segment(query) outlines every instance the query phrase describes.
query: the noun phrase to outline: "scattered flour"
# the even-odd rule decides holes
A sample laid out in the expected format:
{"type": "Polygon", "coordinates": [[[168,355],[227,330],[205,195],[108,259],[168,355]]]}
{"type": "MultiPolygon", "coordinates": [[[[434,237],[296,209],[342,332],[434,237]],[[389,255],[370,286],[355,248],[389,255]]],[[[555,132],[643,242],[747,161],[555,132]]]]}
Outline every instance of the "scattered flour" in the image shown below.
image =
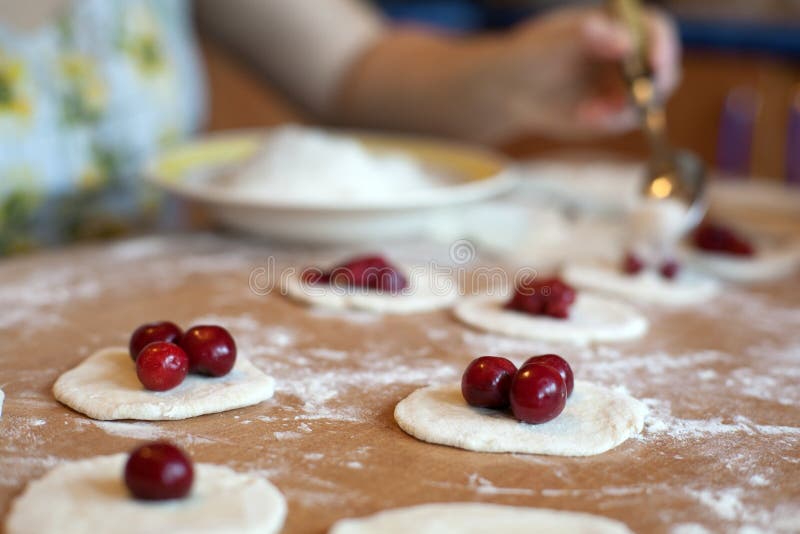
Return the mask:
{"type": "Polygon", "coordinates": [[[706,490],[686,489],[687,493],[712,510],[719,518],[731,521],[736,519],[742,516],[745,509],[742,499],[744,491],[742,488],[731,488],[722,490],[706,490]]]}
{"type": "Polygon", "coordinates": [[[701,307],[696,311],[701,315],[717,317],[726,317],[731,321],[746,323],[746,328],[764,333],[783,335],[787,329],[800,327],[800,307],[786,307],[755,293],[736,288],[730,288],[722,292],[720,296],[715,299],[714,306],[701,307]]]}
{"type": "Polygon", "coordinates": [[[483,495],[531,495],[535,492],[526,488],[511,488],[497,487],[489,480],[475,473],[469,475],[468,483],[467,486],[478,494],[483,495]]]}
{"type": "Polygon", "coordinates": [[[274,432],[273,434],[276,439],[280,441],[296,439],[299,439],[303,437],[302,433],[290,431],[285,431],[281,432],[274,432]]]}
{"type": "MultiPolygon", "coordinates": [[[[276,392],[293,396],[304,402],[301,408],[304,414],[296,417],[305,420],[328,419],[353,422],[367,422],[375,412],[367,406],[343,405],[335,400],[352,388],[362,388],[366,385],[377,390],[390,386],[409,384],[419,385],[441,383],[458,375],[455,369],[441,362],[412,366],[402,362],[402,358],[381,358],[375,353],[366,358],[371,364],[368,369],[356,369],[349,372],[334,370],[320,372],[312,369],[298,369],[290,380],[277,381],[276,392]]],[[[266,372],[271,372],[268,365],[266,372]]]]}
{"type": "MultiPolygon", "coordinates": [[[[798,357],[800,350],[800,309],[777,305],[757,292],[735,290],[720,297],[720,308],[708,307],[699,312],[705,322],[731,316],[763,337],[753,345],[715,350],[672,350],[665,344],[643,352],[621,346],[570,349],[579,377],[609,385],[622,384],[651,408],[644,434],[632,445],[631,458],[635,460],[638,448],[657,447],[677,463],[707,459],[709,471],[727,478],[677,479],[661,487],[651,484],[576,487],[570,462],[511,454],[509,459],[551,472],[565,485],[546,488],[502,487],[478,473],[466,474],[460,483],[446,482],[447,487],[466,489],[481,497],[516,495],[562,499],[574,496],[612,503],[652,492],[681,496],[717,517],[721,531],[791,532],[800,522],[800,511],[794,502],[770,511],[759,504],[758,494],[769,491],[799,465],[800,424],[791,410],[800,404],[798,357]],[[709,395],[724,393],[734,399],[727,412],[708,417],[709,395]],[[770,421],[748,409],[774,402],[776,415],[770,421]],[[668,387],[676,382],[686,387],[678,389],[668,387]]],[[[235,467],[292,479],[278,453],[296,448],[291,439],[318,439],[332,422],[367,425],[386,412],[400,393],[422,385],[456,380],[464,366],[437,358],[438,349],[463,352],[465,365],[474,354],[509,354],[517,363],[530,355],[560,350],[552,345],[475,332],[444,323],[419,326],[421,346],[407,347],[403,353],[379,341],[364,342],[352,360],[342,350],[316,341],[313,336],[279,320],[265,325],[255,304],[250,313],[226,314],[224,304],[251,297],[245,280],[257,253],[212,240],[183,257],[180,239],[150,238],[113,246],[102,271],[83,265],[58,265],[19,274],[19,284],[0,286],[0,299],[8,313],[0,314],[0,328],[35,336],[69,320],[68,306],[88,302],[103,294],[151,289],[178,287],[194,274],[216,274],[243,280],[241,293],[234,291],[208,308],[218,313],[196,316],[193,322],[215,322],[231,329],[242,351],[255,365],[278,379],[275,403],[262,416],[224,418],[225,424],[247,425],[253,432],[268,429],[259,458],[235,467]],[[361,389],[375,393],[376,405],[354,406],[344,400],[348,394],[361,389]],[[135,273],[117,274],[113,265],[129,261],[142,266],[135,273]]],[[[0,486],[15,488],[64,459],[42,454],[55,426],[70,431],[98,431],[129,440],[169,439],[188,446],[224,443],[224,437],[187,434],[168,425],[90,421],[73,416],[16,416],[22,409],[29,414],[52,406],[52,399],[33,389],[17,397],[4,415],[0,453],[0,486]]],[[[356,491],[344,490],[335,478],[325,479],[308,474],[301,489],[288,483],[287,495],[304,506],[329,506],[366,498],[356,491]]],[[[335,453],[321,447],[301,455],[306,462],[341,466],[370,473],[370,447],[362,446],[335,453]]],[[[379,328],[386,318],[367,313],[310,309],[303,312],[320,321],[340,321],[342,328],[379,328]]],[[[53,382],[53,369],[18,372],[8,384],[53,382]]],[[[703,532],[701,525],[673,515],[678,522],[670,532],[687,534],[703,532]]]]}
{"type": "Polygon", "coordinates": [[[535,495],[537,491],[527,488],[515,488],[497,487],[488,479],[476,473],[471,473],[467,478],[466,484],[462,484],[450,482],[432,481],[425,481],[424,483],[435,487],[447,489],[465,489],[473,492],[478,495],[535,495]]]}
{"type": "Polygon", "coordinates": [[[648,406],[649,412],[645,422],[646,432],[641,439],[661,435],[677,440],[687,440],[739,433],[750,435],[782,436],[792,441],[800,441],[800,427],[776,425],[758,424],[741,415],[735,416],[729,420],[725,420],[721,417],[706,419],[684,419],[672,415],[669,402],[654,399],[640,399],[648,406]]]}
{"type": "Polygon", "coordinates": [[[541,494],[546,497],[557,498],[592,496],[596,497],[609,496],[621,497],[622,496],[639,495],[648,493],[651,488],[645,486],[613,487],[605,486],[598,489],[592,488],[583,489],[579,488],[573,489],[545,489],[541,490],[541,494]]]}
{"type": "Polygon", "coordinates": [[[60,312],[61,307],[70,303],[94,298],[100,294],[102,287],[98,281],[84,276],[78,269],[67,267],[60,268],[36,269],[26,275],[19,283],[0,286],[0,301],[4,310],[0,317],[0,331],[6,329],[15,331],[17,335],[31,335],[34,331],[50,328],[64,321],[60,312]]]}
{"type": "Polygon", "coordinates": [[[347,359],[348,355],[346,351],[339,350],[335,350],[323,348],[316,348],[306,351],[313,357],[327,360],[336,361],[342,361],[347,359]]]}
{"type": "Polygon", "coordinates": [[[710,369],[702,369],[697,372],[697,376],[700,380],[707,381],[713,380],[717,378],[718,374],[714,370],[710,369]]]}
{"type": "Polygon", "coordinates": [[[710,534],[710,531],[701,525],[694,523],[685,523],[673,526],[670,530],[670,534],[710,534]]]}
{"type": "Polygon", "coordinates": [[[89,426],[97,428],[110,435],[143,441],[148,441],[164,439],[176,442],[184,446],[188,446],[196,444],[229,443],[225,440],[215,437],[209,437],[192,434],[177,430],[171,430],[153,424],[149,422],[132,422],[102,421],[82,418],[75,420],[79,426],[89,426]]]}
{"type": "MultiPolygon", "coordinates": [[[[179,239],[167,236],[132,239],[113,246],[102,262],[63,263],[58,266],[41,267],[27,270],[17,283],[0,285],[0,303],[5,311],[0,316],[0,331],[8,329],[23,337],[31,337],[64,323],[69,315],[64,313],[64,308],[95,299],[104,294],[114,295],[139,288],[149,291],[176,287],[194,274],[231,272],[246,273],[252,268],[252,253],[245,252],[219,251],[222,240],[209,235],[197,235],[179,239]],[[137,260],[137,270],[120,269],[114,264],[126,264],[137,260]],[[104,269],[94,263],[104,263],[104,269]]],[[[248,286],[243,283],[243,294],[234,296],[240,298],[250,292],[248,286]]]]}
{"type": "MultiPolygon", "coordinates": [[[[504,355],[521,353],[530,355],[547,353],[557,351],[558,344],[549,343],[540,341],[509,337],[488,333],[484,333],[464,329],[461,335],[462,342],[471,349],[473,354],[499,354],[504,355]]],[[[569,345],[570,353],[574,355],[587,355],[586,349],[569,345]]],[[[428,332],[429,339],[436,340],[436,335],[441,335],[434,330],[433,336],[428,332]]]]}

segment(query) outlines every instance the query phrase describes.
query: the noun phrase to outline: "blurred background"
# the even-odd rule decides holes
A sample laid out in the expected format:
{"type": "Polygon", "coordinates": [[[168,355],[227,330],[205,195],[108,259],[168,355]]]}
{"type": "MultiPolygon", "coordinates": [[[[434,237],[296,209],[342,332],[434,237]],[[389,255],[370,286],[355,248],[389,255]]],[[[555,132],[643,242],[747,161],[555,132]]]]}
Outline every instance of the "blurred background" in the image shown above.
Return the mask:
{"type": "MultiPolygon", "coordinates": [[[[0,256],[88,238],[113,237],[154,228],[174,228],[203,217],[185,214],[180,203],[166,204],[157,188],[144,186],[142,167],[156,153],[184,142],[201,125],[206,133],[268,127],[293,122],[313,124],[320,121],[308,109],[325,114],[321,102],[336,90],[327,85],[337,65],[323,57],[333,41],[354,41],[370,54],[369,39],[376,34],[431,36],[436,32],[385,32],[371,12],[355,2],[335,3],[352,16],[332,24],[322,2],[289,0],[232,2],[188,0],[0,0],[0,256]],[[246,61],[268,56],[279,59],[258,69],[246,61]],[[306,106],[301,106],[262,73],[267,72],[306,106]],[[196,64],[194,30],[198,32],[203,65],[196,64]],[[293,12],[300,21],[320,24],[291,26],[293,12]]],[[[676,18],[683,47],[681,83],[667,104],[671,143],[697,153],[721,179],[791,185],[800,192],[800,0],[653,1],[676,18]]],[[[367,102],[357,113],[348,108],[341,121],[333,114],[331,122],[419,132],[454,132],[464,138],[478,138],[492,112],[508,123],[526,115],[513,105],[512,91],[490,101],[496,108],[480,115],[480,83],[487,79],[503,90],[516,88],[509,78],[526,73],[519,58],[530,59],[528,48],[505,64],[494,55],[431,56],[419,62],[419,50],[433,51],[402,41],[370,69],[352,68],[348,73],[357,79],[369,70],[369,89],[349,94],[349,107],[367,102]],[[458,58],[481,74],[431,92],[430,72],[440,72],[440,58],[458,58]],[[397,83],[421,65],[416,94],[397,83]],[[483,75],[486,66],[502,66],[498,79],[483,75]]],[[[461,36],[501,31],[558,6],[603,3],[537,0],[371,0],[372,4],[398,25],[422,25],[461,36]]],[[[620,156],[642,162],[649,153],[641,130],[625,134],[576,142],[528,135],[508,140],[499,149],[518,160],[555,159],[567,152],[600,152],[595,162],[620,156]]],[[[582,56],[557,55],[547,69],[562,65],[591,79],[599,63],[582,56]]],[[[571,26],[561,33],[540,33],[540,47],[549,60],[553,44],[574,43],[571,26]]],[[[544,74],[535,78],[564,84],[551,91],[585,91],[584,78],[544,74]]],[[[508,130],[556,133],[566,111],[560,109],[546,125],[508,130]]],[[[558,98],[546,97],[547,105],[532,111],[537,118],[558,106],[558,98]]],[[[616,58],[602,70],[618,80],[616,58]]],[[[501,39],[471,39],[465,43],[498,43],[501,39]]],[[[462,44],[436,36],[433,41],[462,44]]],[[[527,100],[531,86],[520,86],[527,100]]]]}
{"type": "MultiPolygon", "coordinates": [[[[653,2],[677,17],[684,49],[683,82],[669,104],[669,125],[675,144],[689,148],[730,178],[737,179],[746,176],[800,184],[800,0],[675,0],[653,2]]],[[[299,109],[201,30],[201,40],[209,78],[211,105],[207,128],[211,130],[278,124],[286,121],[307,119],[299,109]]],[[[374,0],[390,18],[403,23],[431,25],[454,32],[490,31],[510,26],[530,15],[558,5],[591,3],[535,0],[374,0]]],[[[640,133],[635,132],[608,140],[566,144],[548,139],[528,137],[510,143],[502,148],[513,157],[528,157],[565,149],[601,149],[635,157],[644,157],[647,149],[640,133]]]]}

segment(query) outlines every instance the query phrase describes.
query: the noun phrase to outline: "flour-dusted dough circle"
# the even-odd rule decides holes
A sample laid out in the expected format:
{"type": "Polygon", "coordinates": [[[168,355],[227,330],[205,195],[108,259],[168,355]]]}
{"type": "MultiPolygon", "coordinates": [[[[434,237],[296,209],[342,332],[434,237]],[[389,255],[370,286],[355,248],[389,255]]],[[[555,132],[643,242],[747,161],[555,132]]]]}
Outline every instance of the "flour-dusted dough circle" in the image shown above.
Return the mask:
{"type": "Polygon", "coordinates": [[[6,526],[7,534],[94,534],[112,532],[117,534],[150,533],[192,534],[197,533],[239,533],[266,534],[279,532],[284,522],[287,508],[284,497],[273,485],[263,478],[236,472],[224,466],[195,464],[195,478],[191,494],[185,499],[156,502],[138,501],[129,496],[123,475],[127,454],[117,454],[61,464],[28,485],[25,491],[13,502],[6,526]]]}
{"type": "Polygon", "coordinates": [[[543,534],[559,534],[567,532],[573,534],[631,534],[630,530],[623,523],[600,516],[576,512],[508,506],[483,503],[435,503],[383,511],[368,517],[339,520],[331,529],[329,534],[406,534],[410,532],[417,534],[484,534],[488,532],[507,534],[528,534],[532,532],[543,534]]]}
{"type": "Polygon", "coordinates": [[[577,344],[587,344],[593,342],[630,340],[638,338],[645,334],[648,328],[648,320],[635,309],[626,303],[586,293],[579,293],[567,319],[558,319],[542,316],[533,316],[502,308],[507,299],[499,300],[493,297],[477,297],[463,301],[454,307],[455,316],[467,325],[486,331],[518,337],[550,341],[569,342],[577,344]]]}
{"type": "Polygon", "coordinates": [[[723,279],[738,282],[761,282],[780,279],[794,273],[800,266],[800,240],[785,240],[777,242],[763,239],[753,239],[755,246],[756,254],[751,257],[747,257],[707,252],[688,247],[682,248],[682,258],[692,267],[723,279]]]}
{"type": "Polygon", "coordinates": [[[610,265],[574,264],[565,267],[562,272],[565,281],[577,287],[622,297],[632,301],[670,306],[686,306],[706,302],[719,294],[720,286],[716,280],[682,269],[673,281],[666,279],[657,272],[648,269],[636,275],[629,275],[610,265]]]}
{"type": "Polygon", "coordinates": [[[304,284],[297,275],[289,277],[285,286],[286,293],[290,298],[310,305],[328,308],[360,310],[390,314],[406,314],[424,312],[450,307],[458,297],[458,288],[456,280],[451,277],[437,275],[433,271],[420,269],[406,269],[406,275],[409,283],[406,289],[395,295],[357,288],[351,289],[320,284],[304,284]]]}
{"type": "Polygon", "coordinates": [[[274,379],[260,371],[252,363],[239,356],[231,373],[222,377],[209,377],[197,375],[188,375],[182,384],[171,390],[160,392],[146,390],[140,383],[136,374],[135,364],[130,357],[126,348],[107,348],[94,353],[76,367],[62,374],[53,385],[53,392],[56,399],[69,407],[94,419],[105,420],[125,419],[148,420],[178,420],[257,404],[272,397],[274,390],[274,379]]]}
{"type": "Polygon", "coordinates": [[[563,412],[553,420],[537,425],[519,422],[506,412],[471,407],[464,401],[459,384],[426,387],[415,391],[396,406],[394,416],[399,426],[407,433],[423,441],[480,452],[503,453],[507,452],[567,456],[589,456],[606,452],[641,432],[647,410],[643,403],[624,393],[582,381],[577,381],[563,412]]]}

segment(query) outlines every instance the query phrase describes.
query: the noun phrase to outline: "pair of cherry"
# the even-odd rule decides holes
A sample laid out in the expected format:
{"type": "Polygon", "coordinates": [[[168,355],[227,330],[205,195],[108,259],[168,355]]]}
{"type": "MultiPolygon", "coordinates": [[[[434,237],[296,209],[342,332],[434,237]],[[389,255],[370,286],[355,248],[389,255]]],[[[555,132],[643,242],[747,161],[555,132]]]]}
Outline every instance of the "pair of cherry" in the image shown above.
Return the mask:
{"type": "MultiPolygon", "coordinates": [[[[622,263],[622,268],[623,272],[629,275],[636,275],[646,268],[646,263],[638,256],[629,251],[625,256],[622,263]]],[[[680,271],[680,265],[675,259],[666,259],[659,266],[659,272],[663,278],[670,280],[674,279],[680,271]]]]}
{"type": "Polygon", "coordinates": [[[462,376],[461,388],[462,394],[467,403],[475,407],[503,410],[510,406],[512,413],[517,420],[527,423],[538,424],[552,420],[564,410],[567,399],[574,389],[574,381],[572,369],[566,360],[556,354],[547,354],[528,358],[519,369],[508,359],[496,356],[485,356],[477,358],[470,363],[462,376]]]}
{"type": "Polygon", "coordinates": [[[301,280],[308,284],[330,284],[346,288],[361,288],[392,292],[397,292],[406,288],[408,284],[406,277],[401,273],[399,269],[380,255],[366,255],[352,258],[339,264],[333,268],[327,271],[314,267],[306,268],[301,274],[301,280]]]}
{"type": "Polygon", "coordinates": [[[129,352],[136,365],[137,376],[146,389],[154,391],[165,391],[178,386],[190,372],[217,377],[227,375],[235,364],[237,351],[235,343],[229,332],[222,327],[214,325],[197,325],[184,332],[174,323],[167,321],[160,321],[142,325],[135,330],[131,336],[129,344],[129,352]]]}
{"type": "Polygon", "coordinates": [[[693,236],[693,240],[696,247],[702,250],[713,252],[746,257],[753,256],[755,252],[752,243],[729,227],[713,222],[704,222],[695,232],[693,236]]]}
{"type": "Polygon", "coordinates": [[[528,279],[523,279],[516,285],[514,293],[509,301],[505,306],[506,309],[533,315],[541,315],[561,319],[569,318],[569,311],[576,298],[576,293],[575,289],[557,277],[553,277],[540,280],[528,279]]]}

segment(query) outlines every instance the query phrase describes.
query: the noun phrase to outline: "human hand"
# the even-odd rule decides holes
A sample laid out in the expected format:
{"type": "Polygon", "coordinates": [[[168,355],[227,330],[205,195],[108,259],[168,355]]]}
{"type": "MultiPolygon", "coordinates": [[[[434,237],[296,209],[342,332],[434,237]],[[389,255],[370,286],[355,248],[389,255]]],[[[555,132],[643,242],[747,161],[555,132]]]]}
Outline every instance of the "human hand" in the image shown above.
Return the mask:
{"type": "MultiPolygon", "coordinates": [[[[622,59],[633,49],[629,32],[600,8],[562,8],[531,20],[508,32],[492,35],[449,37],[420,29],[401,29],[388,32],[351,71],[345,82],[333,117],[345,124],[437,133],[488,143],[500,143],[520,135],[533,133],[562,138],[582,138],[621,132],[636,127],[636,114],[630,104],[622,76],[622,59]]],[[[679,44],[673,24],[667,16],[657,11],[648,11],[646,21],[650,37],[651,64],[658,92],[663,99],[673,91],[679,80],[679,44]]]]}
{"type": "MultiPolygon", "coordinates": [[[[632,49],[632,41],[627,29],[599,8],[572,8],[558,10],[523,24],[512,32],[475,44],[472,51],[466,50],[465,55],[475,55],[476,61],[463,61],[460,74],[450,80],[452,91],[465,92],[458,101],[466,102],[465,117],[460,129],[473,131],[470,137],[485,141],[500,141],[529,132],[564,138],[580,138],[620,132],[634,128],[637,123],[635,111],[630,104],[622,75],[621,62],[632,49]]],[[[660,11],[650,10],[645,18],[650,38],[650,62],[659,96],[666,100],[680,79],[680,47],[673,23],[660,11]]]]}

